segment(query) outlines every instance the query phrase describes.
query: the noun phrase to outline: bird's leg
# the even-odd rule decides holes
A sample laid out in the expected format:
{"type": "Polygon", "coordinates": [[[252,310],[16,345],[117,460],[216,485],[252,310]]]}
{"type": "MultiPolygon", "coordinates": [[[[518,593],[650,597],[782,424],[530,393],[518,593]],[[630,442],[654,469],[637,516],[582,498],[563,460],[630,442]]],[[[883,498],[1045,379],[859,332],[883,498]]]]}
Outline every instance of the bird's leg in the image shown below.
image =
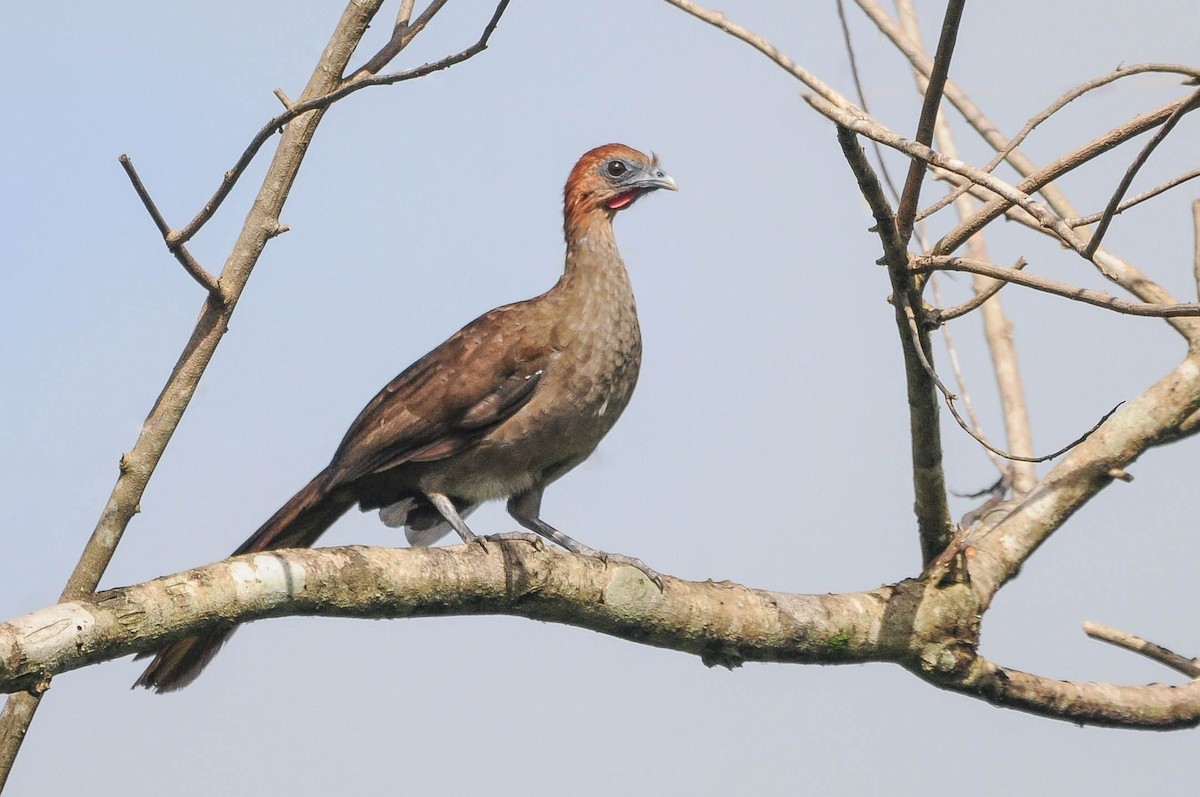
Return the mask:
{"type": "Polygon", "coordinates": [[[577,541],[540,519],[541,490],[535,489],[511,497],[507,504],[508,513],[520,524],[573,553],[607,562],[627,564],[641,571],[662,591],[663,587],[661,576],[638,558],[619,554],[613,554],[591,548],[577,541]]]}
{"type": "Polygon", "coordinates": [[[452,500],[448,496],[439,493],[427,492],[426,496],[442,516],[458,534],[464,543],[476,542],[486,549],[486,542],[471,531],[457,511],[452,500]]]}

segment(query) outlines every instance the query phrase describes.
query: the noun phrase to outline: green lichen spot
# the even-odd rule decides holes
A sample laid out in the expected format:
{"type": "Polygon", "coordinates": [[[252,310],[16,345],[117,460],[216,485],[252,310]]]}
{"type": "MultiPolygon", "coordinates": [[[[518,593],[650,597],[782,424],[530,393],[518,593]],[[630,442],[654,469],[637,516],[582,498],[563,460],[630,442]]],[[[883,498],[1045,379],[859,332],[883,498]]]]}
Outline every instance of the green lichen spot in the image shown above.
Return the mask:
{"type": "Polygon", "coordinates": [[[849,633],[843,631],[828,638],[826,643],[829,650],[835,652],[845,652],[849,646],[850,637],[849,633]]]}

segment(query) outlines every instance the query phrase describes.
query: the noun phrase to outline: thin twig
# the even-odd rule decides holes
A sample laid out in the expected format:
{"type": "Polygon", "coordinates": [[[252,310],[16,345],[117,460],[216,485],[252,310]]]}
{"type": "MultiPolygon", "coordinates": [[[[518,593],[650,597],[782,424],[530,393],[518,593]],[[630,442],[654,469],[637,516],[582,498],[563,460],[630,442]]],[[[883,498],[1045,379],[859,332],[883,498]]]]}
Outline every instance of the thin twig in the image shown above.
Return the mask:
{"type": "MultiPolygon", "coordinates": [[[[1091,260],[1106,278],[1117,283],[1143,301],[1165,303],[1176,301],[1169,293],[1135,266],[1100,247],[1091,260]]],[[[915,68],[928,75],[932,65],[924,51],[909,39],[874,0],[855,0],[860,7],[915,68]]],[[[996,151],[1003,149],[1009,143],[995,126],[952,80],[948,80],[945,89],[946,99],[956,108],[971,127],[996,151]]],[[[1032,189],[1040,192],[1052,210],[1063,219],[1081,215],[1052,181],[1059,175],[1047,169],[1040,171],[1052,175],[1032,189]]],[[[1190,319],[1168,319],[1168,323],[1193,346],[1200,346],[1200,325],[1190,319]]],[[[1013,150],[1004,159],[1025,179],[1039,172],[1038,168],[1021,150],[1013,150]]],[[[1106,150],[1118,144],[1121,136],[1133,132],[1140,118],[1113,133],[1119,138],[1101,146],[1106,150]]],[[[1174,70],[1187,74],[1198,73],[1195,68],[1179,67],[1174,70]]],[[[969,232],[961,240],[970,238],[969,232]]]]}
{"type": "Polygon", "coordinates": [[[402,72],[362,79],[346,83],[322,96],[294,104],[290,109],[270,120],[258,131],[232,169],[226,172],[220,186],[200,211],[174,238],[181,243],[190,240],[215,213],[266,141],[287,123],[308,112],[325,108],[348,95],[372,86],[387,85],[419,78],[450,67],[469,59],[486,49],[490,38],[510,0],[501,0],[478,41],[459,53],[402,72]]]}
{"type": "MultiPolygon", "coordinates": [[[[931,363],[922,350],[918,350],[920,362],[927,371],[931,380],[944,397],[947,406],[958,425],[974,439],[992,453],[1011,461],[1025,463],[1040,463],[1056,458],[1078,445],[1094,433],[1124,402],[1119,403],[1110,410],[1086,432],[1060,449],[1042,456],[1023,456],[1008,452],[993,445],[981,434],[976,431],[958,411],[955,404],[959,397],[947,389],[938,376],[931,363]]],[[[910,334],[918,341],[920,332],[917,320],[909,307],[908,312],[910,334]]]]}
{"type": "Polygon", "coordinates": [[[1004,450],[994,445],[978,432],[971,425],[958,411],[955,403],[959,397],[948,389],[940,379],[922,347],[916,347],[916,343],[921,340],[919,323],[910,307],[905,307],[909,330],[920,363],[927,373],[929,378],[942,395],[953,418],[964,431],[993,454],[1015,462],[1030,463],[1039,463],[1058,457],[1085,440],[1099,428],[1122,404],[1116,405],[1107,413],[1089,430],[1065,446],[1051,453],[1039,457],[1018,455],[1004,450]]]}
{"type": "Polygon", "coordinates": [[[958,271],[986,276],[1015,283],[1019,285],[1127,315],[1162,318],[1181,317],[1200,317],[1200,304],[1194,303],[1168,304],[1157,304],[1129,301],[1114,297],[1106,292],[1083,288],[1067,283],[970,258],[937,255],[920,257],[915,260],[914,267],[916,271],[939,270],[958,271]]]}
{"type": "Polygon", "coordinates": [[[376,74],[393,60],[408,44],[416,35],[420,33],[445,4],[448,0],[433,0],[421,15],[413,22],[409,23],[414,3],[410,0],[404,0],[398,12],[392,35],[387,43],[365,64],[351,75],[348,81],[354,81],[376,74]]]}
{"type": "MultiPolygon", "coordinates": [[[[1145,191],[1129,199],[1122,201],[1114,211],[1114,215],[1118,215],[1125,211],[1181,184],[1200,176],[1200,167],[1180,175],[1160,185],[1145,191]]],[[[1084,217],[1064,219],[1065,223],[1072,228],[1093,224],[1103,216],[1103,212],[1097,212],[1084,217]]]]}
{"type": "MultiPolygon", "coordinates": [[[[939,329],[942,335],[947,354],[958,391],[962,398],[972,428],[978,431],[980,435],[984,436],[982,425],[975,410],[971,395],[967,387],[950,326],[944,323],[939,329]]],[[[998,456],[989,450],[988,454],[993,464],[1003,477],[1007,470],[1004,464],[998,456]]],[[[936,279],[930,279],[931,285],[936,301],[940,302],[940,288],[936,279]]],[[[997,281],[997,285],[1004,284],[997,281]]]]}
{"type": "MultiPolygon", "coordinates": [[[[1078,252],[1082,252],[1084,241],[1046,208],[1023,191],[957,159],[949,158],[919,143],[899,136],[860,112],[851,112],[837,106],[816,95],[806,94],[803,98],[815,109],[838,124],[936,167],[962,176],[987,188],[1000,196],[999,202],[1018,205],[1037,219],[1039,223],[1055,232],[1060,239],[1078,252]]],[[[959,244],[968,237],[968,224],[960,224],[951,235],[959,244]]],[[[935,252],[941,252],[949,235],[933,247],[935,252]]],[[[971,224],[969,234],[977,233],[983,225],[971,224]]],[[[982,217],[989,206],[985,206],[973,219],[982,217]]],[[[1004,211],[998,209],[992,218],[1004,211]]]]}
{"type": "Polygon", "coordinates": [[[220,285],[215,277],[202,267],[193,257],[182,242],[174,242],[175,231],[168,224],[148,192],[128,155],[122,154],[118,159],[132,184],[135,191],[160,232],[168,248],[190,276],[207,291],[210,296],[218,300],[222,300],[220,285]]]}
{"type": "Polygon", "coordinates": [[[668,3],[754,48],[807,86],[827,101],[841,107],[854,107],[849,101],[814,74],[799,66],[767,39],[730,20],[721,12],[707,9],[687,0],[664,0],[668,3]]]}
{"type": "Polygon", "coordinates": [[[1145,656],[1172,669],[1190,678],[1200,678],[1200,659],[1189,659],[1166,648],[1124,631],[1090,621],[1084,621],[1083,627],[1086,634],[1090,637],[1145,656]]]}
{"type": "Polygon", "coordinates": [[[1099,246],[1111,223],[1121,201],[1136,175],[1154,150],[1171,132],[1184,115],[1200,106],[1200,89],[1191,94],[1187,101],[1176,109],[1139,153],[1127,170],[1111,198],[1083,254],[1090,259],[1099,246]]]}
{"type": "Polygon", "coordinates": [[[1197,295],[1200,299],[1200,200],[1195,200],[1192,205],[1194,236],[1194,262],[1193,266],[1194,278],[1197,288],[1197,295]]]}
{"type": "MultiPolygon", "coordinates": [[[[1071,89],[1037,114],[1030,118],[1022,129],[1000,149],[983,170],[989,173],[1008,158],[1033,130],[1067,105],[1085,94],[1122,78],[1148,73],[1161,73],[1191,75],[1200,75],[1200,71],[1183,65],[1156,63],[1148,63],[1123,67],[1105,75],[1093,79],[1071,89]]],[[[917,214],[917,220],[924,219],[950,204],[965,191],[965,187],[961,187],[917,214]]],[[[1096,214],[1097,220],[1101,214],[1096,214]]],[[[1069,224],[1074,227],[1079,224],[1069,224]]]]}
{"type": "MultiPolygon", "coordinates": [[[[971,299],[959,305],[944,309],[937,307],[927,311],[926,315],[930,322],[942,327],[946,322],[970,313],[985,303],[1010,282],[999,279],[995,281],[984,290],[977,292],[971,299]]],[[[1029,263],[1023,256],[1011,268],[1019,271],[1029,263]]],[[[935,301],[940,305],[940,301],[935,297],[935,301]]]]}
{"type": "MultiPolygon", "coordinates": [[[[869,114],[870,110],[860,75],[856,53],[852,42],[850,29],[845,13],[844,0],[837,0],[836,6],[855,91],[858,102],[865,112],[869,114]]],[[[879,165],[879,171],[894,201],[899,201],[900,193],[892,179],[883,155],[883,149],[878,142],[871,140],[870,142],[879,165]]]]}
{"type": "MultiPolygon", "coordinates": [[[[939,42],[925,92],[915,140],[926,147],[932,144],[935,124],[946,82],[964,7],[966,0],[949,0],[943,21],[939,42]]],[[[926,165],[920,158],[912,158],[897,211],[897,225],[901,240],[906,242],[910,238],[919,200],[922,181],[926,172],[926,165]]]]}

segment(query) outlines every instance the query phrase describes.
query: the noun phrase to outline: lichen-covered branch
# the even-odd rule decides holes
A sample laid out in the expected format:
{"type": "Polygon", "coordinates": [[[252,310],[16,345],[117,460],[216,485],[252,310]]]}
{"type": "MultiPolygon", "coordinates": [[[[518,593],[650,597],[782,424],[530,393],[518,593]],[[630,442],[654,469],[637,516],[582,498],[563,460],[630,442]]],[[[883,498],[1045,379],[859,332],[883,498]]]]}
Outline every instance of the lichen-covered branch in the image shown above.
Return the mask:
{"type": "Polygon", "coordinates": [[[883,633],[884,614],[894,590],[886,587],[862,593],[809,596],[757,590],[729,582],[690,582],[666,577],[662,591],[634,567],[606,564],[549,547],[518,541],[492,542],[482,545],[400,549],[359,547],[283,550],[247,555],[133,586],[110,590],[55,606],[0,624],[0,691],[34,688],[44,677],[159,646],[215,622],[232,623],[286,615],[344,616],[374,619],[487,614],[505,614],[579,626],[632,641],[694,654],[707,664],[734,667],[746,661],[841,663],[904,658],[898,636],[883,633]]]}
{"type": "Polygon", "coordinates": [[[844,664],[870,662],[896,662],[933,684],[1048,717],[1083,723],[1153,729],[1189,726],[1200,722],[1200,686],[1127,686],[1069,683],[999,668],[976,655],[980,606],[973,590],[964,585],[939,586],[935,579],[906,581],[864,592],[827,595],[803,595],[754,589],[730,582],[692,582],[666,577],[661,591],[635,568],[601,562],[521,540],[446,548],[402,549],[357,547],[285,550],[246,555],[128,587],[109,590],[0,623],[0,691],[36,688],[49,676],[145,650],[215,623],[237,623],[278,616],[313,615],[380,619],[472,615],[508,615],[577,626],[622,639],[692,654],[709,666],[735,667],[745,662],[844,664]]]}

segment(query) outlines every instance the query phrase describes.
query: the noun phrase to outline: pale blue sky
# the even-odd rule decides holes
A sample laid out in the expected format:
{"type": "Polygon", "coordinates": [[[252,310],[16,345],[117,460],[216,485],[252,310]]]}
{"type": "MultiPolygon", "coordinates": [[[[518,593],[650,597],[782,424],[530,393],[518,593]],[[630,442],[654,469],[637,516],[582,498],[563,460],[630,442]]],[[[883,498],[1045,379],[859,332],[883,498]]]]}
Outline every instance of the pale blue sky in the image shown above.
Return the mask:
{"type": "MultiPolygon", "coordinates": [[[[362,92],[336,106],[323,122],[282,218],[292,229],[267,247],[227,335],[103,583],[128,584],[223,557],[326,462],[356,411],[395,373],[484,309],[545,290],[560,273],[562,181],[579,153],[610,140],[657,151],[682,190],[647,198],[619,219],[617,233],[638,297],[647,352],[637,395],[596,456],[547,492],[545,518],[589,545],[638,556],[666,574],[800,592],[853,591],[915,575],[919,556],[912,518],[902,371],[871,221],[827,124],[800,101],[801,86],[756,53],[661,2],[559,3],[517,0],[483,56],[426,80],[362,92]]],[[[696,659],[569,628],[500,617],[377,623],[303,618],[261,623],[241,632],[193,688],[165,698],[127,690],[141,668],[126,659],[56,678],[9,785],[12,795],[207,793],[656,794],[926,794],[941,781],[984,795],[1189,791],[1197,774],[1192,733],[1152,734],[1075,728],[937,691],[893,666],[704,668],[696,659]]],[[[279,109],[273,87],[298,95],[341,9],[337,2],[10,4],[0,10],[0,65],[9,79],[0,255],[10,299],[0,319],[0,494],[9,510],[0,576],[0,618],[52,603],[93,525],[138,428],[189,333],[202,295],[169,256],[116,161],[128,152],[169,220],[180,226],[198,209],[261,123],[279,109]]],[[[983,651],[1004,664],[1057,677],[1125,682],[1170,681],[1170,672],[1084,638],[1079,623],[1094,618],[1198,655],[1196,445],[1155,450],[1050,541],[999,598],[983,625],[983,651]]],[[[953,74],[1006,133],[1070,86],[1126,62],[1196,60],[1200,14],[1193,2],[1050,4],[1025,1],[968,4],[953,74]]],[[[1183,353],[1179,339],[1159,321],[1122,317],[1010,288],[1005,293],[1021,352],[1039,452],[1059,447],[1155,379],[1183,353]]],[[[832,3],[724,1],[720,6],[845,93],[852,90],[832,3]]],[[[1107,242],[1185,299],[1192,297],[1190,187],[1116,220],[1107,242]]],[[[1173,79],[1129,79],[1077,104],[1030,139],[1028,153],[1043,162],[1122,118],[1180,95],[1173,79]]],[[[902,134],[912,134],[919,104],[901,60],[851,11],[873,110],[902,134]]],[[[402,61],[408,67],[472,43],[492,7],[482,0],[452,2],[402,61]]],[[[1083,262],[1009,225],[988,241],[999,262],[1025,254],[1036,272],[1099,287],[1083,262]]],[[[218,270],[262,174],[260,161],[191,250],[218,270]]],[[[995,478],[979,448],[950,425],[945,433],[950,487],[966,493],[995,478]]],[[[975,318],[955,327],[977,403],[989,431],[1000,429],[975,318]]],[[[1099,209],[1134,151],[1125,148],[1064,184],[1084,213],[1099,209]]],[[[1135,191],[1196,165],[1197,122],[1190,116],[1153,158],[1135,191]]],[[[374,516],[351,513],[323,543],[401,544],[374,516]]],[[[472,517],[480,533],[513,528],[496,506],[472,517]]],[[[960,129],[963,156],[985,161],[991,153],[960,129]]],[[[942,4],[920,3],[931,41],[942,4]]],[[[390,5],[370,41],[385,38],[390,5]]]]}

